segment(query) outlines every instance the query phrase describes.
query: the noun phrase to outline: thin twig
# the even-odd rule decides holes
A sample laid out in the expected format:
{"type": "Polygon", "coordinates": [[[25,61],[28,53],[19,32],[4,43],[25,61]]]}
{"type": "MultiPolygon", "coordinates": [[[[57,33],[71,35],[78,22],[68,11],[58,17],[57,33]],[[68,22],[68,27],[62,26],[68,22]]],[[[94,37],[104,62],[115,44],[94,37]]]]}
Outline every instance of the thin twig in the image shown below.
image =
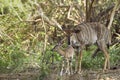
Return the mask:
{"type": "Polygon", "coordinates": [[[76,23],[80,23],[78,21],[70,17],[71,9],[72,11],[72,6],[70,6],[69,9],[67,16],[67,19],[74,21],[76,23]]]}

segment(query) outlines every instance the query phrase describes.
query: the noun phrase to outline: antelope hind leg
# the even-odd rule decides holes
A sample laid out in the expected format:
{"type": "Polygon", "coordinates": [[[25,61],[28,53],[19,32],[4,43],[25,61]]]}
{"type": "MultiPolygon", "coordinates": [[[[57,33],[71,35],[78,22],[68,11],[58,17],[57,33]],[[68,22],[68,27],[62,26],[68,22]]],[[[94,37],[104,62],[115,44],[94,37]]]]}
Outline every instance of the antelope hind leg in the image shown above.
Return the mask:
{"type": "Polygon", "coordinates": [[[97,42],[98,46],[99,47],[101,51],[103,51],[105,57],[105,61],[104,65],[103,72],[108,69],[110,69],[110,63],[109,58],[109,54],[107,50],[107,47],[104,41],[102,40],[97,42]]]}
{"type": "Polygon", "coordinates": [[[97,48],[92,55],[92,58],[95,58],[100,50],[101,49],[97,48]]]}

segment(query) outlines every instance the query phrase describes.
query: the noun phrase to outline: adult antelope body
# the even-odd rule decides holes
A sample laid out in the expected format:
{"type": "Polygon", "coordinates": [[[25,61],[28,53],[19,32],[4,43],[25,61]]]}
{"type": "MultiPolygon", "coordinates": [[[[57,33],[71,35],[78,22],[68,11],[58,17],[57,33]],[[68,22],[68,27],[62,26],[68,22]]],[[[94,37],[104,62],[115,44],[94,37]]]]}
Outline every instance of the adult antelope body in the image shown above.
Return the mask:
{"type": "Polygon", "coordinates": [[[111,37],[110,30],[102,24],[97,22],[92,22],[94,23],[83,23],[76,26],[75,27],[72,31],[71,29],[72,33],[70,37],[70,44],[73,46],[78,46],[79,52],[80,53],[78,57],[77,58],[77,63],[76,61],[77,66],[76,71],[80,72],[81,70],[81,65],[82,55],[82,51],[86,45],[90,45],[95,44],[99,47],[98,48],[97,50],[100,50],[104,53],[105,59],[103,71],[107,69],[107,68],[110,69],[109,52],[107,50],[107,44],[108,46],[111,42],[111,37]],[[79,58],[79,62],[78,60],[79,58]]]}

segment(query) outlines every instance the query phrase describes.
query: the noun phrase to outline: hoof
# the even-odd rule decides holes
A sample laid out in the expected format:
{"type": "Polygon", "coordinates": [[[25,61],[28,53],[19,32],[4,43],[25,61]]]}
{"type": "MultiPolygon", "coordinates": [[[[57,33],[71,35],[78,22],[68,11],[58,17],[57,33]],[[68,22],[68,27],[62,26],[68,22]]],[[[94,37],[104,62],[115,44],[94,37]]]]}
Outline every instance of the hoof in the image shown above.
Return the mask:
{"type": "Polygon", "coordinates": [[[102,72],[104,73],[108,71],[110,69],[103,69],[102,72]]]}
{"type": "Polygon", "coordinates": [[[78,74],[82,74],[82,71],[77,71],[74,73],[78,74]]]}

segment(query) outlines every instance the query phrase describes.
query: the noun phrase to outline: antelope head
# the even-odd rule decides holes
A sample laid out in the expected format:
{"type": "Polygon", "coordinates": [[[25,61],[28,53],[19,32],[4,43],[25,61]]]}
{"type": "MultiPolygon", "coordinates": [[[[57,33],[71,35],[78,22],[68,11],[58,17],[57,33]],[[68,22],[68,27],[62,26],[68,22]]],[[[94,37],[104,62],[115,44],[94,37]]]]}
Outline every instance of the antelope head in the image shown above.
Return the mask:
{"type": "Polygon", "coordinates": [[[71,30],[72,34],[71,32],[70,39],[70,45],[72,45],[74,47],[79,47],[80,46],[80,42],[78,41],[78,37],[76,33],[79,33],[81,31],[79,30],[71,30]]]}

